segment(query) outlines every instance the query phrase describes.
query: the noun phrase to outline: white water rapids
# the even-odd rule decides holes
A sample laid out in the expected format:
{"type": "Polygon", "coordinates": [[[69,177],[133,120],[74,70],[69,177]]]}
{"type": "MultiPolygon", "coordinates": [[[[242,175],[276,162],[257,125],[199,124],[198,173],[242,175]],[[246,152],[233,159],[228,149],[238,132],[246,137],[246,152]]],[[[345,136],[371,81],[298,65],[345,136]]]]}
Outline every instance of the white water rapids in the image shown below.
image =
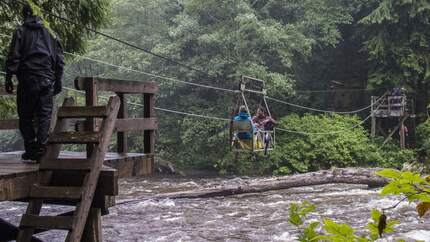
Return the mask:
{"type": "MultiPolygon", "coordinates": [[[[103,217],[103,240],[115,242],[122,241],[227,241],[296,241],[298,231],[288,223],[288,215],[290,203],[306,200],[318,206],[316,211],[309,215],[309,221],[320,221],[324,218],[331,218],[338,222],[348,223],[355,229],[361,233],[366,233],[366,226],[369,221],[371,208],[376,208],[380,209],[392,206],[399,201],[400,197],[380,197],[377,189],[369,189],[365,186],[357,185],[342,185],[338,184],[297,188],[256,194],[247,194],[225,197],[199,199],[155,200],[151,199],[154,194],[195,189],[218,186],[224,184],[232,185],[252,181],[257,181],[262,178],[236,178],[232,179],[222,178],[194,179],[190,178],[137,178],[120,180],[120,194],[117,198],[118,203],[142,198],[142,200],[116,206],[110,209],[110,214],[103,217]]],[[[430,217],[419,219],[414,205],[403,201],[397,208],[387,214],[389,218],[399,220],[400,224],[396,226],[396,233],[388,235],[378,241],[394,241],[399,238],[405,238],[409,241],[419,240],[430,241],[430,217]]],[[[14,224],[18,224],[20,217],[25,209],[25,204],[6,202],[0,204],[0,217],[14,224]]],[[[46,241],[64,241],[65,232],[51,231],[37,236],[46,241]]],[[[65,207],[46,206],[47,213],[62,211],[65,207]]]]}

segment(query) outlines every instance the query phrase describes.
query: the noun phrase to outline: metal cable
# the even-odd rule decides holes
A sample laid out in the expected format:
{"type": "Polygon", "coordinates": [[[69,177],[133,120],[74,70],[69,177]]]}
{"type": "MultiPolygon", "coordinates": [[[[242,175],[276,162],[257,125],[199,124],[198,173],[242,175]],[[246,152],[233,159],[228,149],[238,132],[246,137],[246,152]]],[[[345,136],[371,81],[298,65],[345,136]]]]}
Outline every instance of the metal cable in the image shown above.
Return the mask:
{"type": "Polygon", "coordinates": [[[201,84],[185,81],[180,80],[164,76],[158,75],[151,73],[138,70],[118,65],[117,65],[103,61],[83,56],[68,52],[63,52],[66,54],[76,57],[92,61],[98,63],[114,67],[120,69],[132,72],[134,72],[157,78],[166,80],[185,84],[200,87],[217,90],[228,92],[236,93],[239,91],[237,90],[223,88],[207,85],[201,84]]]}
{"type": "MultiPolygon", "coordinates": [[[[60,20],[80,27],[85,29],[90,32],[97,34],[109,39],[113,40],[122,44],[139,50],[151,55],[169,62],[186,68],[200,73],[205,75],[212,79],[215,79],[210,74],[206,72],[196,68],[182,63],[177,60],[160,55],[136,45],[136,44],[125,41],[114,37],[104,33],[91,28],[68,19],[52,13],[48,11],[41,8],[39,9],[46,14],[54,17],[60,20]]],[[[4,0],[0,0],[2,2],[10,7],[12,7],[8,2],[4,0]]],[[[26,4],[25,3],[19,0],[14,0],[17,2],[22,5],[26,4]]]]}
{"type": "MultiPolygon", "coordinates": [[[[351,111],[335,111],[325,110],[313,108],[308,107],[295,104],[291,103],[278,99],[266,96],[267,99],[270,100],[287,105],[303,109],[318,112],[326,113],[345,114],[353,114],[361,112],[368,109],[372,107],[372,104],[370,104],[370,105],[360,109],[351,111]]],[[[382,95],[376,102],[377,102],[382,99],[386,95],[382,95]]]]}
{"type": "MultiPolygon", "coordinates": [[[[192,82],[179,80],[174,78],[159,75],[148,72],[138,70],[118,65],[107,62],[100,60],[76,54],[70,52],[64,51],[65,54],[75,57],[84,59],[98,63],[109,66],[128,71],[146,75],[152,77],[166,80],[195,86],[210,89],[234,93],[240,92],[236,90],[225,88],[218,87],[207,85],[192,82]]],[[[10,39],[10,36],[0,33],[0,36],[9,37],[10,39]]]]}
{"type": "Polygon", "coordinates": [[[268,96],[266,97],[269,101],[270,100],[283,104],[298,108],[312,111],[326,113],[346,114],[353,114],[361,112],[370,108],[373,105],[370,105],[360,109],[351,111],[334,111],[318,109],[304,106],[287,102],[279,99],[273,98],[268,96]]]}
{"type": "MultiPolygon", "coordinates": [[[[230,121],[230,119],[217,117],[209,116],[200,114],[196,114],[192,113],[179,111],[175,110],[168,109],[164,108],[157,107],[153,108],[160,111],[166,112],[183,115],[187,116],[191,116],[201,118],[216,120],[221,121],[230,121]]],[[[64,89],[76,92],[83,94],[86,94],[84,93],[86,92],[67,87],[64,87],[64,89]]],[[[135,106],[143,107],[145,105],[139,104],[141,103],[127,102],[129,104],[135,106]]],[[[101,98],[105,100],[106,100],[109,98],[105,96],[98,96],[101,98]]]]}
{"type": "MultiPolygon", "coordinates": [[[[292,130],[280,128],[276,128],[276,130],[283,131],[283,132],[299,134],[306,135],[326,135],[337,134],[347,132],[352,130],[363,124],[369,119],[372,117],[373,113],[375,113],[379,108],[382,104],[379,104],[375,111],[359,123],[346,130],[335,131],[331,132],[312,133],[299,131],[292,130]]],[[[155,109],[161,111],[178,114],[182,115],[215,120],[228,122],[232,120],[225,118],[216,117],[205,115],[191,113],[179,111],[168,109],[160,108],[156,107],[155,109]]],[[[72,88],[65,87],[65,89],[84,94],[85,93],[84,91],[80,91],[72,88]]],[[[136,106],[140,106],[143,107],[143,105],[139,103],[128,102],[128,104],[136,106]]],[[[103,96],[99,96],[103,99],[107,99],[108,97],[103,96]]]]}
{"type": "MultiPolygon", "coordinates": [[[[120,69],[141,74],[147,75],[153,77],[171,81],[199,87],[211,89],[228,92],[235,93],[241,92],[239,90],[235,90],[231,89],[216,87],[208,85],[201,84],[185,81],[180,80],[151,73],[138,70],[110,63],[104,61],[83,56],[68,52],[63,53],[76,57],[89,60],[98,63],[114,67],[120,69]]],[[[334,111],[318,109],[304,106],[287,102],[282,100],[266,96],[266,98],[273,101],[291,106],[302,109],[318,112],[326,113],[349,114],[353,114],[361,112],[370,108],[371,105],[357,110],[349,111],[334,111]]],[[[251,92],[253,90],[246,90],[247,92],[251,92]]],[[[8,35],[0,34],[0,35],[4,36],[8,35]]]]}
{"type": "MultiPolygon", "coordinates": [[[[344,130],[329,132],[313,133],[298,131],[280,128],[276,128],[276,130],[279,130],[284,132],[297,134],[308,135],[326,135],[337,134],[341,133],[348,132],[362,125],[363,124],[372,117],[375,112],[378,111],[379,107],[383,104],[381,102],[372,113],[359,123],[356,125],[355,125],[348,129],[344,130]]],[[[379,102],[378,100],[377,102],[379,102]]]]}
{"type": "Polygon", "coordinates": [[[363,92],[374,91],[379,90],[384,88],[369,89],[365,88],[357,88],[355,89],[340,89],[322,90],[296,90],[295,93],[325,93],[342,92],[363,92]]]}

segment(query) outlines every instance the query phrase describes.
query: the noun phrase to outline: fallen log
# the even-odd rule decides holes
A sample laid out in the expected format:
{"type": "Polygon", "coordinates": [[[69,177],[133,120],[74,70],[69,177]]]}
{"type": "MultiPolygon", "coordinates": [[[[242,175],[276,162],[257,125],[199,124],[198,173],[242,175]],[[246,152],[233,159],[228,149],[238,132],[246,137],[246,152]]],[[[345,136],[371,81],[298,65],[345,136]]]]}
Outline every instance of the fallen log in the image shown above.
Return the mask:
{"type": "Polygon", "coordinates": [[[375,172],[381,170],[377,168],[336,168],[338,169],[327,170],[287,176],[271,178],[263,181],[249,183],[238,186],[226,186],[200,190],[185,191],[161,194],[155,197],[155,199],[160,199],[203,198],[225,196],[229,196],[247,193],[259,193],[276,190],[281,190],[290,188],[329,184],[362,184],[372,188],[384,186],[389,181],[376,175],[375,172]]]}
{"type": "Polygon", "coordinates": [[[221,197],[250,193],[259,193],[276,190],[281,190],[290,188],[330,184],[361,184],[366,185],[371,188],[381,187],[387,184],[388,180],[378,176],[374,173],[382,169],[378,168],[337,168],[330,170],[325,170],[295,175],[269,178],[263,179],[256,182],[244,183],[239,185],[231,186],[220,186],[212,188],[177,192],[159,194],[155,196],[147,196],[136,199],[119,202],[115,205],[121,205],[141,202],[144,200],[179,199],[193,199],[200,198],[221,197]]]}

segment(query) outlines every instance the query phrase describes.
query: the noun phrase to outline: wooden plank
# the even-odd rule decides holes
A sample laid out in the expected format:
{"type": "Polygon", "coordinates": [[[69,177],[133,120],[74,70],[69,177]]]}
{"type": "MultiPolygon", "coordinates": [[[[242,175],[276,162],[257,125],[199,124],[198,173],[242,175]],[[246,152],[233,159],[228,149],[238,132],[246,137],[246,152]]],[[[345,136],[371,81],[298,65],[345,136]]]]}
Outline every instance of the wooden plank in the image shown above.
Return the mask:
{"type": "MultiPolygon", "coordinates": [[[[118,195],[118,172],[111,168],[109,170],[105,170],[108,168],[104,168],[100,175],[99,179],[97,183],[97,189],[96,193],[100,195],[118,195]]],[[[53,175],[52,179],[52,183],[49,185],[56,186],[81,186],[87,172],[75,171],[56,171],[53,175]]]]}
{"type": "MultiPolygon", "coordinates": [[[[0,153],[0,201],[15,200],[20,200],[28,198],[30,191],[31,185],[37,181],[38,164],[23,164],[20,160],[21,152],[10,152],[8,153],[0,153]]],[[[108,153],[105,158],[106,162],[110,165],[112,164],[120,170],[118,171],[105,166],[101,172],[97,187],[97,196],[110,195],[118,195],[118,175],[123,174],[122,176],[129,177],[133,175],[141,175],[142,173],[138,167],[139,162],[135,162],[147,156],[141,154],[129,153],[125,154],[108,153]],[[123,171],[127,169],[127,163],[131,163],[132,167],[136,166],[136,168],[131,170],[126,176],[123,171]]],[[[55,183],[53,186],[62,186],[66,185],[73,180],[76,180],[76,186],[82,185],[77,181],[81,181],[83,172],[77,172],[68,176],[68,172],[61,173],[57,170],[56,173],[60,174],[57,177],[54,173],[55,183]],[[62,181],[58,181],[58,179],[62,179],[62,181]]],[[[83,152],[61,152],[61,159],[85,159],[85,153],[83,152]]]]}
{"type": "Polygon", "coordinates": [[[15,177],[11,177],[3,179],[0,180],[0,201],[11,201],[28,197],[29,193],[30,193],[31,185],[32,184],[37,181],[38,174],[35,172],[28,175],[21,176],[15,177]]]}
{"type": "MultiPolygon", "coordinates": [[[[86,101],[86,106],[97,106],[98,104],[98,85],[97,81],[93,78],[90,78],[85,84],[84,82],[86,101]]],[[[96,131],[97,129],[97,119],[92,118],[88,118],[90,119],[87,119],[88,129],[87,131],[96,131]]],[[[94,148],[94,144],[87,144],[86,148],[87,152],[87,158],[89,158],[94,148]]]]}
{"type": "Polygon", "coordinates": [[[106,91],[118,93],[131,94],[137,94],[148,93],[153,94],[157,93],[159,89],[157,83],[153,82],[134,81],[126,80],[111,79],[96,77],[80,77],[75,80],[75,85],[76,89],[81,90],[86,90],[86,83],[91,81],[91,79],[97,80],[98,86],[98,91],[106,91]]]}
{"type": "Polygon", "coordinates": [[[117,119],[115,125],[115,130],[116,132],[127,131],[137,131],[152,130],[156,130],[158,127],[158,123],[157,118],[134,118],[130,119],[117,119]]]}
{"type": "Polygon", "coordinates": [[[91,130],[96,130],[99,128],[96,128],[101,126],[101,119],[95,119],[93,123],[93,124],[95,128],[91,128],[88,122],[88,120],[77,120],[75,123],[74,127],[75,131],[79,132],[83,132],[91,130]]]}
{"type": "Polygon", "coordinates": [[[41,164],[39,168],[41,170],[75,170],[86,171],[90,170],[91,165],[87,159],[56,159],[52,160],[48,160],[41,164]]]}
{"type": "MultiPolygon", "coordinates": [[[[117,152],[120,153],[127,153],[128,149],[127,130],[123,129],[124,130],[117,131],[117,152]]],[[[123,120],[128,118],[128,109],[127,98],[126,94],[119,93],[118,96],[120,99],[121,103],[120,108],[118,114],[118,119],[116,120],[123,120]]]]}
{"type": "Polygon", "coordinates": [[[101,135],[99,132],[58,132],[60,133],[55,133],[50,136],[49,139],[49,143],[54,144],[91,144],[98,143],[101,135]]]}
{"type": "Polygon", "coordinates": [[[10,119],[8,120],[0,120],[0,130],[15,130],[19,128],[19,120],[17,119],[10,119]]]}
{"type": "Polygon", "coordinates": [[[73,217],[69,216],[37,216],[28,214],[24,214],[22,218],[20,227],[27,228],[47,229],[47,230],[51,229],[68,230],[72,229],[73,219],[73,217]]]}
{"type": "Polygon", "coordinates": [[[94,118],[99,117],[104,117],[107,115],[105,106],[94,106],[92,107],[83,106],[79,107],[60,107],[58,113],[58,117],[61,118],[83,118],[90,117],[94,118]]]}
{"type": "Polygon", "coordinates": [[[107,106],[108,108],[108,116],[103,120],[101,130],[102,136],[98,145],[98,148],[93,151],[91,155],[90,160],[93,166],[90,173],[86,177],[83,184],[83,190],[82,199],[75,211],[73,222],[73,230],[66,236],[66,241],[80,241],[85,227],[85,223],[87,220],[91,206],[95,193],[100,172],[103,165],[104,158],[107,152],[108,146],[110,142],[114,127],[116,118],[119,110],[120,102],[119,97],[111,97],[107,106]]]}
{"type": "Polygon", "coordinates": [[[83,234],[81,242],[102,242],[102,236],[101,215],[101,209],[96,209],[92,208],[88,217],[83,234]]]}
{"type": "MultiPolygon", "coordinates": [[[[155,130],[145,130],[144,133],[144,153],[147,154],[154,154],[155,152],[155,130]]],[[[144,105],[144,118],[154,118],[155,116],[155,112],[154,107],[155,103],[155,99],[153,94],[145,94],[143,95],[144,105]]]]}
{"type": "Polygon", "coordinates": [[[5,89],[5,86],[4,85],[0,85],[0,96],[15,96],[16,94],[17,86],[14,86],[14,93],[12,94],[7,93],[5,89]]]}
{"type": "MultiPolygon", "coordinates": [[[[12,174],[10,170],[2,174],[0,180],[0,201],[12,201],[25,199],[29,197],[31,185],[37,181],[37,168],[32,168],[32,171],[28,170],[25,174],[18,171],[12,174]]],[[[101,195],[118,195],[118,173],[115,169],[104,167],[100,175],[97,187],[97,193],[101,195]]],[[[63,186],[71,183],[79,186],[82,179],[83,173],[77,173],[70,175],[65,172],[62,174],[58,172],[58,176],[55,174],[53,178],[53,186],[63,186]]]]}
{"type": "Polygon", "coordinates": [[[35,184],[34,184],[31,189],[30,196],[32,198],[40,199],[61,200],[63,199],[68,200],[77,200],[81,198],[82,191],[82,187],[60,187],[46,186],[42,186],[35,184]]]}
{"type": "MultiPolygon", "coordinates": [[[[31,216],[39,214],[42,208],[43,200],[33,199],[29,201],[26,211],[26,215],[31,215],[31,216]]],[[[61,144],[55,144],[53,145],[49,145],[46,154],[42,157],[41,162],[58,157],[61,149],[61,144]]],[[[17,241],[29,241],[31,238],[35,230],[32,228],[28,228],[24,227],[20,229],[17,237],[17,241]]],[[[45,185],[50,181],[51,176],[52,172],[38,172],[38,184],[45,185]]],[[[55,124],[55,128],[52,128],[54,133],[57,132],[63,131],[66,126],[67,126],[68,122],[67,120],[60,120],[55,124]]],[[[66,98],[63,103],[63,106],[73,106],[75,103],[73,98],[66,98]]],[[[23,225],[23,221],[22,219],[20,225],[23,225]]]]}

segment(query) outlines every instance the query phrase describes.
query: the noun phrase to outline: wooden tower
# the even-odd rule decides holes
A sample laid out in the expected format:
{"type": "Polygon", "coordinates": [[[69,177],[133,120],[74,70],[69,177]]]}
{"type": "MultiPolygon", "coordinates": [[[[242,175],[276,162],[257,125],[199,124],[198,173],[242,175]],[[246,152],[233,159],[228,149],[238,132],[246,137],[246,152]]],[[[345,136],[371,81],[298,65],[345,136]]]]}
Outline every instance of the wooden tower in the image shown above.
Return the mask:
{"type": "Polygon", "coordinates": [[[372,138],[378,135],[385,137],[384,146],[398,131],[399,135],[399,142],[401,147],[404,148],[406,147],[406,139],[408,134],[408,130],[405,125],[405,121],[410,117],[414,116],[413,112],[413,108],[408,108],[408,101],[406,95],[394,96],[389,96],[385,95],[381,97],[371,96],[371,109],[372,107],[371,114],[372,119],[371,134],[372,138]],[[389,130],[384,129],[384,124],[389,123],[395,123],[394,127],[387,129],[389,130]]]}

